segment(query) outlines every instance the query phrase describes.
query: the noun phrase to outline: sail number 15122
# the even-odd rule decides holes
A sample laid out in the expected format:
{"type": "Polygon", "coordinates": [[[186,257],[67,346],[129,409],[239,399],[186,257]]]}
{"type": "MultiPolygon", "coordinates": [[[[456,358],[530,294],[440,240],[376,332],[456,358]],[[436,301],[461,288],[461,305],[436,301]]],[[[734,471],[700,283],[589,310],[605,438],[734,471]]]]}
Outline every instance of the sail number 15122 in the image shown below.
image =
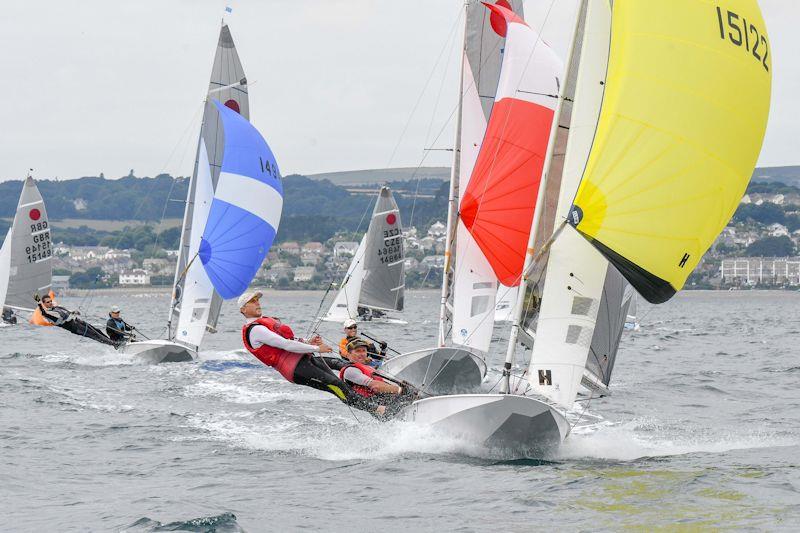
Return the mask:
{"type": "Polygon", "coordinates": [[[756,26],[748,22],[745,18],[734,12],[729,10],[723,11],[718,5],[716,8],[720,38],[728,41],[737,46],[742,47],[758,61],[762,64],[765,70],[769,71],[769,67],[767,62],[769,54],[769,48],[768,41],[763,31],[759,31],[756,26]]]}

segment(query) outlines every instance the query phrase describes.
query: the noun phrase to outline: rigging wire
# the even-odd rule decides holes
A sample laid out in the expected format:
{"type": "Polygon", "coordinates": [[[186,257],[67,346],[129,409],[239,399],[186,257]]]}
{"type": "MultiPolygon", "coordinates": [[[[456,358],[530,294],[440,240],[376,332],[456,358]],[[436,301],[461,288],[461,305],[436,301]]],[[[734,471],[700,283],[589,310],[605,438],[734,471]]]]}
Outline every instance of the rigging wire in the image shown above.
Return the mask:
{"type": "MultiPolygon", "coordinates": [[[[180,145],[185,142],[185,138],[190,129],[195,123],[197,119],[198,110],[197,109],[183,132],[174,145],[167,159],[157,175],[162,174],[169,164],[173,156],[180,145]]],[[[88,289],[77,308],[83,314],[84,308],[92,304],[97,286],[97,279],[94,279],[93,288],[88,289]]],[[[133,219],[135,220],[152,193],[156,183],[155,177],[150,184],[146,192],[142,197],[133,215],[133,219]]],[[[163,224],[163,220],[168,200],[177,179],[173,178],[170,191],[165,201],[165,205],[159,225],[163,224]]],[[[117,248],[125,236],[124,230],[115,241],[113,248],[117,248]]],[[[155,240],[158,241],[158,233],[155,240]]],[[[90,313],[84,316],[92,316],[90,313]]],[[[184,149],[184,158],[185,156],[185,147],[184,149]]],[[[95,318],[104,318],[99,316],[95,318]]]]}

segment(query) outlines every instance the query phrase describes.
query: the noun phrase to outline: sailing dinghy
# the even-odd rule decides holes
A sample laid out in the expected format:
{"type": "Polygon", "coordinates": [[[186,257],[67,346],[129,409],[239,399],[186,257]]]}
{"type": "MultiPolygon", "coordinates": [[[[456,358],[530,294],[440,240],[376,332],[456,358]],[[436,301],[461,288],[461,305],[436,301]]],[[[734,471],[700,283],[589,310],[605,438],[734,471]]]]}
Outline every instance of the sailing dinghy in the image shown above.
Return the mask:
{"type": "Polygon", "coordinates": [[[119,350],[124,353],[132,354],[152,363],[190,361],[196,357],[206,331],[215,332],[222,301],[198,260],[194,261],[200,250],[202,230],[208,218],[215,189],[219,185],[224,148],[227,141],[220,112],[214,100],[222,102],[225,107],[247,119],[249,115],[249,102],[247,81],[228,25],[223,23],[218,40],[198,144],[194,168],[186,200],[179,253],[167,326],[168,338],[130,342],[119,350]]]}
{"type": "Polygon", "coordinates": [[[345,319],[353,319],[359,321],[379,321],[384,323],[407,324],[403,320],[391,317],[387,313],[403,311],[405,274],[404,267],[404,244],[399,210],[389,187],[383,186],[380,191],[372,214],[367,232],[362,239],[332,304],[329,310],[322,320],[342,323],[345,319]]]}
{"type": "Polygon", "coordinates": [[[36,305],[34,294],[44,295],[50,293],[52,278],[52,251],[49,222],[43,199],[33,178],[29,174],[24,182],[13,222],[0,249],[0,306],[3,310],[3,318],[9,317],[9,322],[16,323],[13,311],[34,312],[36,305]]]}
{"type": "MultiPolygon", "coordinates": [[[[502,16],[488,12],[478,1],[466,5],[461,81],[455,137],[455,151],[451,175],[444,274],[442,282],[438,347],[402,354],[383,363],[381,369],[430,392],[439,393],[472,392],[478,389],[487,371],[485,359],[489,351],[495,321],[507,320],[516,296],[529,231],[550,128],[550,118],[557,98],[542,95],[543,115],[531,132],[530,151],[512,155],[498,134],[508,114],[507,102],[502,103],[495,120],[494,130],[490,131],[493,110],[497,106],[495,95],[502,91],[501,67],[508,50],[505,40],[507,25],[502,16]]],[[[544,43],[539,52],[547,56],[548,69],[530,70],[531,86],[546,95],[557,93],[556,77],[562,68],[558,59],[544,43]]],[[[496,4],[511,9],[521,15],[524,2],[499,0],[496,4]]]]}
{"type": "MultiPolygon", "coordinates": [[[[546,455],[561,443],[571,429],[564,413],[572,408],[581,384],[602,393],[614,362],[603,349],[615,350],[614,342],[594,342],[599,330],[621,331],[630,302],[626,282],[652,303],[662,303],[676,293],[733,214],[752,174],[763,139],[769,108],[771,77],[770,48],[756,0],[737,1],[735,13],[697,0],[619,0],[611,3],[581,0],[555,123],[567,136],[558,216],[564,218],[541,249],[528,248],[518,302],[506,355],[502,394],[472,394],[432,397],[414,402],[404,413],[405,417],[495,450],[516,455],[546,455]],[[530,363],[522,377],[511,377],[518,341],[527,344],[523,310],[535,267],[545,255],[547,266],[530,363]],[[602,325],[597,310],[609,292],[619,303],[609,326],[602,325]],[[728,23],[742,18],[750,24],[752,40],[745,45],[728,23]]],[[[508,22],[507,51],[530,39],[529,30],[517,16],[502,7],[487,6],[508,22]]],[[[549,147],[551,161],[556,141],[549,147]]],[[[504,73],[514,67],[504,63],[504,73]]]]}

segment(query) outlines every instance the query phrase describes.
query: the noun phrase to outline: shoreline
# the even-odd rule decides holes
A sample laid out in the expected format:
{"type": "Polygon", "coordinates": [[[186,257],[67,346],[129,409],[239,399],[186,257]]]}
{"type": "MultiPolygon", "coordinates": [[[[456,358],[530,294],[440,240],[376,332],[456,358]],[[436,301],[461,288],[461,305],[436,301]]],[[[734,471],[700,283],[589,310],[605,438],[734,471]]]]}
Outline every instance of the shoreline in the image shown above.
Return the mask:
{"type": "MultiPolygon", "coordinates": [[[[169,294],[173,288],[166,286],[146,287],[117,287],[90,289],[76,289],[70,288],[59,293],[65,296],[85,296],[90,293],[99,295],[106,294],[169,294]]],[[[746,288],[733,290],[723,289],[683,289],[679,294],[706,293],[729,293],[733,294],[752,293],[800,293],[800,289],[790,288],[769,288],[746,288]]],[[[259,288],[257,284],[251,287],[261,290],[264,294],[277,293],[316,293],[325,292],[325,289],[292,289],[259,288]]],[[[407,289],[408,292],[420,293],[429,292],[442,292],[437,288],[419,288],[417,289],[407,289]]]]}

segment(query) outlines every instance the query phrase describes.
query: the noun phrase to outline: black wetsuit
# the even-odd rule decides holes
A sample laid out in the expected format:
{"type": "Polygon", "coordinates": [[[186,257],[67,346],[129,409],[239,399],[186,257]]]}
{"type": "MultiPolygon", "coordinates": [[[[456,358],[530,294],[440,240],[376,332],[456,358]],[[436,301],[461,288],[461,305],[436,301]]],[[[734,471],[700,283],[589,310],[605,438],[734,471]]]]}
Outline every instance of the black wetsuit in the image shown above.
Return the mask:
{"type": "Polygon", "coordinates": [[[77,335],[86,337],[101,343],[116,347],[120,344],[113,341],[101,331],[92,325],[82,320],[66,308],[59,306],[55,306],[48,310],[41,304],[38,305],[43,317],[56,326],[60,327],[77,335]]]}
{"type": "Polygon", "coordinates": [[[133,332],[134,328],[121,319],[117,319],[110,317],[106,324],[106,333],[111,340],[115,342],[122,342],[128,339],[132,335],[128,332],[133,332]]]}
{"type": "Polygon", "coordinates": [[[332,357],[325,357],[308,354],[300,359],[295,369],[293,379],[294,383],[334,394],[345,403],[358,409],[373,412],[382,403],[371,398],[366,398],[358,394],[345,382],[340,379],[335,373],[349,363],[344,360],[332,357]]]}
{"type": "Polygon", "coordinates": [[[12,309],[4,307],[2,310],[2,320],[7,323],[12,324],[17,324],[17,318],[12,309]]]}

